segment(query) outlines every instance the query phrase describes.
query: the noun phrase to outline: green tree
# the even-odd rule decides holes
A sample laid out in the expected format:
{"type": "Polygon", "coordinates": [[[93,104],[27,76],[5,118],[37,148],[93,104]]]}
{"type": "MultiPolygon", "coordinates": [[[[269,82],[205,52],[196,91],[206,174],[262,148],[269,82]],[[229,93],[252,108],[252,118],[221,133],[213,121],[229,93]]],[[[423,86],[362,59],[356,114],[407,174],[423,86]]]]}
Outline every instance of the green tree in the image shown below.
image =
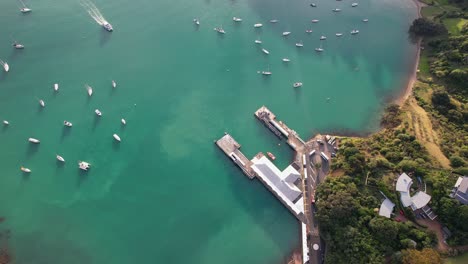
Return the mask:
{"type": "Polygon", "coordinates": [[[409,29],[410,33],[414,34],[418,36],[433,36],[447,32],[445,28],[442,24],[436,23],[428,19],[424,18],[418,18],[413,21],[413,22],[409,29]]]}
{"type": "Polygon", "coordinates": [[[402,252],[403,257],[402,255],[403,264],[443,264],[442,259],[440,255],[436,250],[428,248],[426,248],[420,251],[412,249],[404,250],[402,252]]]}

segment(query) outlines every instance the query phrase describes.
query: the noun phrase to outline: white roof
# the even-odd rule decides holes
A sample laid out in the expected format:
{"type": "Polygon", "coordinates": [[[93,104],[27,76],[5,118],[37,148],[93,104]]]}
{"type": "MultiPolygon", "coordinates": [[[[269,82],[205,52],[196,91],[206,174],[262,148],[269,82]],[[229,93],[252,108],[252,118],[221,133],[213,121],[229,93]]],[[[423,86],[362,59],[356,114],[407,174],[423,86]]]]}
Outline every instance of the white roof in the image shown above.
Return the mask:
{"type": "Polygon", "coordinates": [[[309,252],[307,244],[307,228],[305,224],[303,222],[301,226],[302,232],[302,255],[303,262],[304,264],[308,263],[309,259],[309,252]]]}
{"type": "Polygon", "coordinates": [[[411,206],[413,210],[416,210],[421,208],[427,205],[431,199],[431,196],[425,193],[426,192],[418,191],[412,198],[411,196],[412,204],[411,206]]]}
{"type": "Polygon", "coordinates": [[[381,216],[383,216],[389,218],[391,217],[391,214],[395,205],[387,198],[382,202],[382,203],[380,207],[379,214],[381,216]]]}
{"type": "Polygon", "coordinates": [[[397,181],[396,188],[397,191],[402,192],[409,192],[409,189],[412,183],[412,179],[405,173],[404,173],[400,175],[397,181]]]}
{"type": "Polygon", "coordinates": [[[406,207],[407,207],[412,205],[412,200],[409,194],[410,193],[404,192],[400,192],[400,199],[402,203],[403,206],[406,207]]]}
{"type": "Polygon", "coordinates": [[[463,179],[463,177],[458,177],[458,178],[454,186],[454,187],[458,188],[456,187],[459,187],[463,179]]]}

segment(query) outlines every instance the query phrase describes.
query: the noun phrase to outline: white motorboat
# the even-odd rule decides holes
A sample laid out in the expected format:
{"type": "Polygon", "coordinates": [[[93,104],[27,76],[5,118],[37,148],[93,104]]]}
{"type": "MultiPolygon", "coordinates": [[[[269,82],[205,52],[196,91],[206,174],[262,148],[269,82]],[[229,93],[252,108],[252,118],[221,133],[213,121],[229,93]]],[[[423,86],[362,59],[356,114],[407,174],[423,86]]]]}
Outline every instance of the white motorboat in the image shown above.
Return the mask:
{"type": "Polygon", "coordinates": [[[238,17],[233,17],[233,21],[236,22],[242,22],[242,19],[238,17]]]}
{"type": "Polygon", "coordinates": [[[25,7],[21,8],[20,7],[20,11],[23,13],[28,13],[32,11],[32,9],[25,7]]]}
{"type": "Polygon", "coordinates": [[[102,114],[99,109],[96,109],[95,112],[97,116],[101,117],[102,115],[102,114]]]}
{"type": "Polygon", "coordinates": [[[273,19],[268,22],[272,23],[276,23],[280,20],[275,19],[273,19]]]}
{"type": "Polygon", "coordinates": [[[9,126],[9,122],[7,120],[3,120],[3,124],[7,126],[8,124],[9,126]]]}
{"type": "Polygon", "coordinates": [[[364,22],[368,22],[370,20],[366,18],[362,20],[364,22]]]}
{"type": "Polygon", "coordinates": [[[338,37],[340,37],[344,34],[340,33],[337,33],[335,35],[338,37]]]}
{"type": "Polygon", "coordinates": [[[115,81],[113,79],[112,82],[112,87],[115,88],[116,88],[117,85],[115,81]]]}
{"type": "Polygon", "coordinates": [[[260,23],[256,23],[255,25],[254,23],[254,28],[259,28],[263,26],[264,25],[260,23]]]}
{"type": "Polygon", "coordinates": [[[124,125],[126,125],[126,121],[123,117],[121,120],[121,123],[124,125]]]}
{"type": "Polygon", "coordinates": [[[37,139],[33,138],[29,138],[28,141],[35,144],[39,144],[41,142],[37,139]]]}
{"type": "Polygon", "coordinates": [[[262,47],[262,52],[263,52],[268,55],[269,53],[269,51],[263,48],[262,47]]]}
{"type": "Polygon", "coordinates": [[[290,59],[288,58],[283,58],[282,61],[285,62],[290,62],[290,59]]]}
{"type": "Polygon", "coordinates": [[[113,136],[116,141],[121,142],[121,138],[116,134],[113,134],[113,136]]]}
{"type": "Polygon", "coordinates": [[[315,19],[310,22],[314,23],[318,23],[320,21],[317,19],[315,19]]]}
{"type": "Polygon", "coordinates": [[[262,71],[262,73],[261,71],[262,75],[267,75],[268,76],[272,74],[272,72],[268,71],[262,71]]]}
{"type": "Polygon", "coordinates": [[[5,61],[0,60],[0,65],[1,63],[5,72],[9,72],[10,67],[9,67],[8,63],[4,62],[5,61]]]}
{"type": "Polygon", "coordinates": [[[86,171],[91,167],[91,164],[87,162],[83,161],[79,161],[78,164],[80,169],[86,171]]]}
{"type": "Polygon", "coordinates": [[[318,52],[322,52],[325,50],[321,47],[317,48],[315,48],[315,51],[318,52]]]}
{"type": "Polygon", "coordinates": [[[301,82],[297,82],[293,84],[293,87],[296,88],[300,87],[304,84],[301,82]]]}
{"type": "Polygon", "coordinates": [[[256,41],[255,39],[255,43],[258,44],[262,44],[262,41],[257,39],[256,41]]]}
{"type": "Polygon", "coordinates": [[[312,33],[314,31],[311,29],[309,29],[304,32],[308,33],[312,33]]]}
{"type": "Polygon", "coordinates": [[[56,159],[61,162],[65,162],[65,160],[62,156],[58,155],[56,155],[56,159]]]}
{"type": "Polygon", "coordinates": [[[68,127],[72,127],[74,125],[70,122],[65,120],[64,122],[64,126],[68,127]]]}
{"type": "Polygon", "coordinates": [[[335,12],[341,12],[341,9],[337,8],[336,8],[331,11],[335,12]]]}
{"type": "Polygon", "coordinates": [[[24,45],[21,44],[16,42],[16,40],[13,44],[13,47],[16,49],[24,49],[24,45]]]}
{"type": "Polygon", "coordinates": [[[221,34],[225,34],[226,33],[223,28],[219,27],[215,27],[214,30],[221,34]]]}
{"type": "Polygon", "coordinates": [[[193,21],[197,26],[200,25],[200,21],[196,18],[194,19],[193,20],[193,21]]]}
{"type": "Polygon", "coordinates": [[[111,24],[106,21],[105,21],[102,26],[103,26],[103,28],[109,32],[112,32],[113,30],[113,28],[111,24]]]}
{"type": "Polygon", "coordinates": [[[326,40],[326,37],[325,36],[321,36],[320,39],[321,40],[326,40]]]}
{"type": "Polygon", "coordinates": [[[291,34],[291,32],[286,31],[282,33],[283,36],[287,36],[291,34]]]}
{"type": "Polygon", "coordinates": [[[21,165],[20,170],[26,173],[30,173],[32,171],[30,169],[22,166],[21,165]]]}
{"type": "Polygon", "coordinates": [[[314,3],[311,3],[310,6],[312,7],[316,7],[318,6],[314,3]]]}
{"type": "Polygon", "coordinates": [[[45,107],[45,102],[41,99],[40,98],[39,103],[41,107],[45,107]]]}
{"type": "Polygon", "coordinates": [[[295,46],[298,47],[303,47],[304,46],[302,42],[303,41],[296,43],[295,46]]]}
{"type": "Polygon", "coordinates": [[[54,91],[58,91],[59,90],[59,86],[58,83],[56,83],[53,85],[54,91]]]}
{"type": "Polygon", "coordinates": [[[86,84],[85,83],[85,87],[89,96],[91,97],[93,93],[93,91],[92,87],[86,84]]]}
{"type": "Polygon", "coordinates": [[[353,7],[357,7],[358,5],[358,3],[352,3],[351,7],[352,6],[353,7]]]}
{"type": "Polygon", "coordinates": [[[359,30],[352,30],[350,33],[353,35],[355,35],[359,33],[359,30]]]}

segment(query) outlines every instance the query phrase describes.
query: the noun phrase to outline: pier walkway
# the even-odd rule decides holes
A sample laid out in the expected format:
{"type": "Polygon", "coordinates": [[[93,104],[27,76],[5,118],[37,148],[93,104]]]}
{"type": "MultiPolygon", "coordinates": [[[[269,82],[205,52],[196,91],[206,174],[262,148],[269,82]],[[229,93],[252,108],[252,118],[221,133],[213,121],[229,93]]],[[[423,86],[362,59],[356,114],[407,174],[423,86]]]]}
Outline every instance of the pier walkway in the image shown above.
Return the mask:
{"type": "Polygon", "coordinates": [[[223,137],[216,141],[216,143],[221,150],[228,156],[229,156],[234,163],[238,165],[249,179],[254,179],[255,175],[251,167],[252,163],[249,159],[247,159],[243,153],[239,150],[241,146],[231,135],[226,133],[223,137]]]}

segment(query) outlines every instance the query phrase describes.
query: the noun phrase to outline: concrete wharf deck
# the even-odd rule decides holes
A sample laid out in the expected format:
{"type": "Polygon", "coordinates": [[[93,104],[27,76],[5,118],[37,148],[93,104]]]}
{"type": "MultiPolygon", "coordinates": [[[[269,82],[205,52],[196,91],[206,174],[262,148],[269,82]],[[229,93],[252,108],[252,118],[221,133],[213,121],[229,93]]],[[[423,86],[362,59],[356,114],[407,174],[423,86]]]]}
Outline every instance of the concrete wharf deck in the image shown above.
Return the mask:
{"type": "Polygon", "coordinates": [[[233,162],[240,167],[245,174],[249,179],[253,179],[255,176],[255,174],[251,168],[252,162],[246,158],[244,154],[239,150],[241,146],[231,135],[226,133],[223,137],[216,141],[216,143],[221,150],[229,157],[230,157],[233,162]]]}

